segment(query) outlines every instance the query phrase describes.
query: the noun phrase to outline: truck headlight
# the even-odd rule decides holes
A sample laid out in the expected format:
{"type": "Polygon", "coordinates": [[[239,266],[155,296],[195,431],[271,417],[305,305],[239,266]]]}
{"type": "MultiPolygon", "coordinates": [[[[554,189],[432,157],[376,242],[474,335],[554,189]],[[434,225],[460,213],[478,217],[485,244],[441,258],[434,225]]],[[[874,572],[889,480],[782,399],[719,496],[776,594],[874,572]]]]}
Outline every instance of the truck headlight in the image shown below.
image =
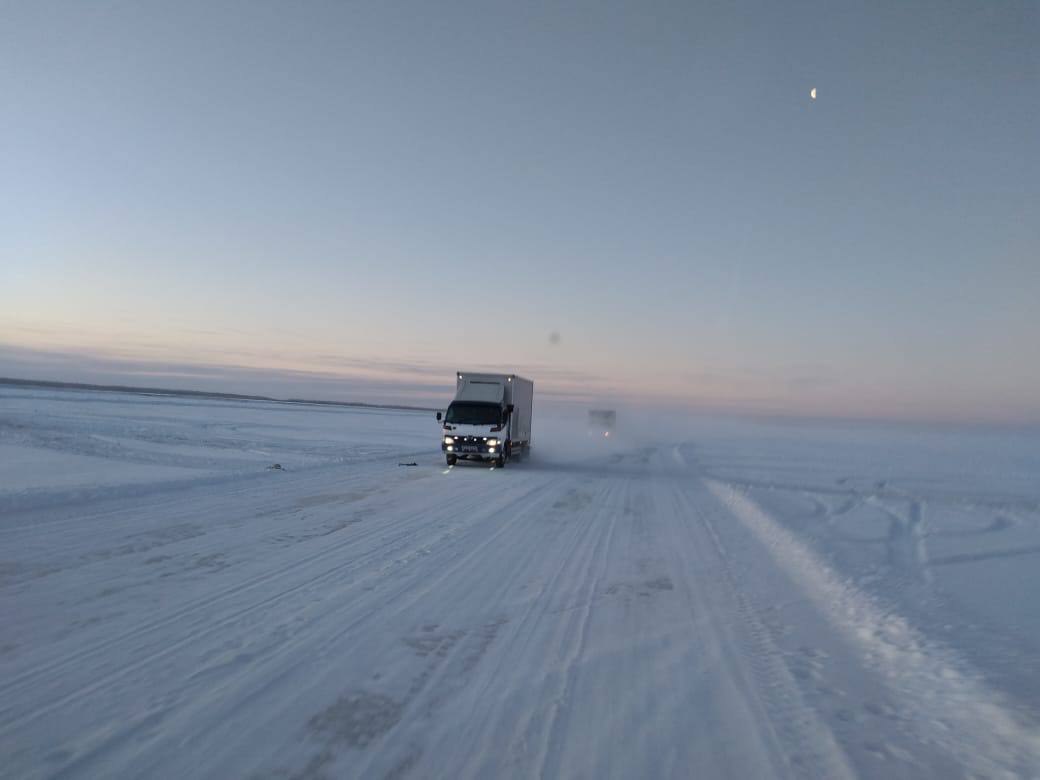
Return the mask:
{"type": "Polygon", "coordinates": [[[454,444],[455,439],[454,438],[454,437],[449,436],[445,436],[444,439],[444,443],[447,444],[454,444]]]}
{"type": "Polygon", "coordinates": [[[487,443],[489,447],[493,447],[497,446],[499,442],[497,438],[488,438],[487,443]]]}

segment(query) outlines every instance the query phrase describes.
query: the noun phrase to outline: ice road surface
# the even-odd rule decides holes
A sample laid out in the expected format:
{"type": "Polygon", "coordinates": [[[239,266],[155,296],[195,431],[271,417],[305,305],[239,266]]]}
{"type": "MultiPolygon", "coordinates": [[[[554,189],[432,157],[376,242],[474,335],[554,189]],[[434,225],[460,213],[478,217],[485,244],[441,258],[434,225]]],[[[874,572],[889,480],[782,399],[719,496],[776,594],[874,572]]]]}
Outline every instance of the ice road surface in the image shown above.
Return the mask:
{"type": "Polygon", "coordinates": [[[12,777],[872,777],[1035,777],[1040,775],[1040,446],[1036,432],[701,421],[657,435],[633,423],[608,444],[563,423],[536,418],[534,456],[501,470],[465,465],[447,469],[437,449],[438,426],[428,413],[0,387],[0,775],[12,777]]]}

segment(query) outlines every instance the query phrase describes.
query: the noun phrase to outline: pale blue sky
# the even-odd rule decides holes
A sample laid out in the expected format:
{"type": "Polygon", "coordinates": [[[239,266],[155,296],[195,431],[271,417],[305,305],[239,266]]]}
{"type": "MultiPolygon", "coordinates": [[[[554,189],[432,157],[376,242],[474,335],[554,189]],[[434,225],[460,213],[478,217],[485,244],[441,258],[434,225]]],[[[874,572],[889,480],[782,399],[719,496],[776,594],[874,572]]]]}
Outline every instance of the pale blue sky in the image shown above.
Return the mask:
{"type": "Polygon", "coordinates": [[[1040,6],[1034,3],[236,3],[0,3],[0,375],[359,397],[430,398],[456,367],[517,367],[554,393],[800,413],[1037,420],[1040,414],[1040,6]]]}

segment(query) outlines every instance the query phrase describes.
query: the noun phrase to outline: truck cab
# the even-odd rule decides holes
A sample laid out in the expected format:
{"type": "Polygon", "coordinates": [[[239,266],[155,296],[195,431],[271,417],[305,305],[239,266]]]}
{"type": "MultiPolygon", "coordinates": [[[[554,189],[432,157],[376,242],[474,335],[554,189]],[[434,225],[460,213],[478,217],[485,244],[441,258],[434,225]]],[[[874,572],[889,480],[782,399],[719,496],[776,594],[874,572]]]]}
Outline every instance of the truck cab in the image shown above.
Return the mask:
{"type": "Polygon", "coordinates": [[[441,448],[449,466],[455,465],[459,459],[489,461],[502,468],[511,458],[525,455],[530,446],[530,424],[533,395],[533,383],[519,376],[458,372],[455,397],[443,414],[437,412],[437,419],[442,422],[441,448]]]}

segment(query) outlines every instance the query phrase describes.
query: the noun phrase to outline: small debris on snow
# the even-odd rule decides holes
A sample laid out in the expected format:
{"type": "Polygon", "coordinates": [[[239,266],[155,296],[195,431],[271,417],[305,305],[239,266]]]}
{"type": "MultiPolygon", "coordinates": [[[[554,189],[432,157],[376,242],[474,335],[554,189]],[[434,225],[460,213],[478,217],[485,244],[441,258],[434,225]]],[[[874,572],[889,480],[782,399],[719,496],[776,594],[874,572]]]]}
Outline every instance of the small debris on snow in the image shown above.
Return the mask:
{"type": "Polygon", "coordinates": [[[398,463],[398,466],[406,466],[410,467],[419,465],[415,462],[409,462],[407,463],[398,463]]]}
{"type": "Polygon", "coordinates": [[[268,470],[283,470],[283,467],[278,462],[267,467],[268,470]]]}

